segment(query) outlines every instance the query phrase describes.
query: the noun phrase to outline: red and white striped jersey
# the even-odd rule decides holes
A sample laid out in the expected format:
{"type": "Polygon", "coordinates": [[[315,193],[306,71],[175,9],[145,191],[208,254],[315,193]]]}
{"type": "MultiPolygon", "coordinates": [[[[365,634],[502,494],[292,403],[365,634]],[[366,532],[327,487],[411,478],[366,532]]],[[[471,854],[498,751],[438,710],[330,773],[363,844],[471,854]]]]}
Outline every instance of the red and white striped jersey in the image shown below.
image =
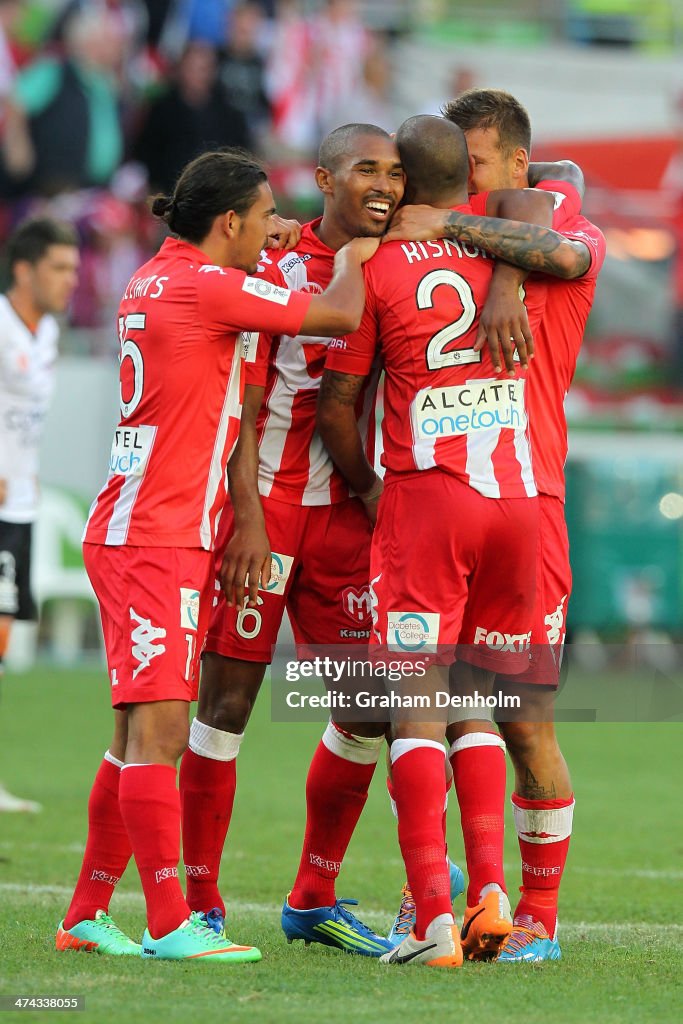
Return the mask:
{"type": "MultiPolygon", "coordinates": [[[[438,467],[455,475],[487,497],[500,498],[536,495],[532,468],[523,372],[510,379],[504,372],[496,376],[488,350],[474,351],[480,313],[487,295],[495,260],[476,248],[454,241],[443,240],[427,242],[395,242],[384,245],[365,267],[367,297],[365,313],[359,330],[345,339],[342,346],[329,350],[326,368],[356,375],[365,374],[380,351],[385,371],[383,438],[383,464],[391,474],[438,467]]],[[[532,332],[539,324],[545,299],[545,284],[535,281],[527,286],[525,300],[532,332]]],[[[472,213],[470,204],[457,207],[458,212],[472,213]]]]}
{"type": "Polygon", "coordinates": [[[196,547],[211,550],[215,540],[217,518],[226,500],[226,466],[238,435],[243,387],[243,340],[240,333],[262,329],[298,332],[310,303],[310,296],[292,293],[239,271],[213,266],[199,249],[178,239],[166,239],[157,255],[137,271],[128,285],[119,308],[121,418],[112,443],[108,479],[91,508],[83,540],[110,545],[196,547]]]}
{"type": "MultiPolygon", "coordinates": [[[[259,489],[261,494],[291,504],[310,506],[333,504],[348,498],[350,493],[348,485],[333,463],[315,429],[318,392],[328,350],[343,344],[343,339],[261,334],[256,362],[247,364],[246,382],[266,387],[265,398],[257,423],[259,438],[259,489]]],[[[261,266],[263,278],[279,286],[314,294],[324,292],[332,277],[335,253],[318,239],[314,230],[320,223],[319,219],[304,226],[301,240],[295,249],[286,252],[270,250],[265,253],[261,266]]],[[[359,426],[370,462],[374,459],[376,387],[379,373],[379,365],[368,367],[369,376],[356,408],[359,426]]]]}

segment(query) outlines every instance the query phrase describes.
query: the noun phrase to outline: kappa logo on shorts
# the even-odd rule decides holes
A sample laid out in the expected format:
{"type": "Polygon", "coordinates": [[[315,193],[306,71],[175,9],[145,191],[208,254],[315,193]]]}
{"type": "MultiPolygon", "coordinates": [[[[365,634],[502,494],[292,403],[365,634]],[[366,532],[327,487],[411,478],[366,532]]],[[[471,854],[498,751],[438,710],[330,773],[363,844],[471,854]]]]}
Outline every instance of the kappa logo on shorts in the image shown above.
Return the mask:
{"type": "Polygon", "coordinates": [[[261,587],[258,589],[268,593],[280,595],[284,594],[287,581],[290,575],[294,557],[281,554],[275,552],[271,552],[271,573],[269,582],[267,587],[261,587]]]}
{"type": "Polygon", "coordinates": [[[512,634],[495,630],[491,631],[484,627],[478,626],[475,631],[474,644],[478,645],[484,643],[491,649],[500,652],[510,652],[523,653],[531,646],[531,633],[519,634],[512,634]]]}
{"type": "Polygon", "coordinates": [[[345,613],[350,619],[357,623],[366,623],[371,614],[371,598],[369,586],[358,588],[348,586],[342,592],[342,606],[345,613]]]}
{"type": "Polygon", "coordinates": [[[544,621],[547,631],[548,643],[552,646],[557,645],[564,634],[564,606],[569,595],[565,594],[555,611],[545,616],[544,621]]]}
{"type": "Polygon", "coordinates": [[[131,619],[138,624],[131,632],[132,654],[139,664],[132,674],[132,679],[136,678],[140,671],[148,667],[152,659],[164,653],[167,648],[162,644],[156,644],[153,642],[165,638],[167,634],[167,629],[153,626],[150,620],[138,615],[131,606],[129,610],[131,619]]]}
{"type": "Polygon", "coordinates": [[[180,587],[180,623],[181,629],[186,629],[197,630],[198,626],[200,602],[200,595],[199,591],[189,588],[180,587]]]}
{"type": "Polygon", "coordinates": [[[387,645],[389,650],[414,652],[422,650],[429,651],[435,650],[438,643],[440,627],[440,613],[405,611],[389,611],[387,618],[387,645]]]}

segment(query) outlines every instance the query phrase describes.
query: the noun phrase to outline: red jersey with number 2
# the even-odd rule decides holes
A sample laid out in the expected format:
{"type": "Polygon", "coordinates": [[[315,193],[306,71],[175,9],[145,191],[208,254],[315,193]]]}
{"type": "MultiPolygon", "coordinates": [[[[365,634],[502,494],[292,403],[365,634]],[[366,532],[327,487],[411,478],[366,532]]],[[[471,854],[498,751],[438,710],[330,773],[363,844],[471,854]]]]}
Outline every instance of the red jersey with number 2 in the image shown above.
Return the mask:
{"type": "MultiPolygon", "coordinates": [[[[480,315],[487,295],[496,260],[476,248],[454,241],[396,242],[385,244],[366,266],[366,310],[359,330],[346,338],[346,347],[329,350],[325,368],[357,375],[367,374],[378,347],[383,358],[385,373],[383,436],[384,450],[382,462],[391,474],[438,467],[458,477],[485,496],[495,498],[535,496],[536,492],[532,470],[523,372],[519,369],[514,378],[495,373],[488,349],[474,350],[480,315]]],[[[526,289],[525,301],[532,330],[538,325],[544,304],[545,287],[536,282],[526,289]]],[[[456,208],[457,212],[472,213],[469,203],[456,208]]]]}
{"type": "Polygon", "coordinates": [[[243,332],[263,330],[298,334],[312,296],[292,292],[236,270],[214,266],[197,247],[176,239],[166,239],[157,255],[137,271],[128,285],[119,308],[121,418],[112,443],[108,478],[91,509],[83,540],[93,543],[161,547],[195,547],[211,550],[215,540],[217,518],[226,500],[226,466],[238,435],[242,395],[243,332]]]}

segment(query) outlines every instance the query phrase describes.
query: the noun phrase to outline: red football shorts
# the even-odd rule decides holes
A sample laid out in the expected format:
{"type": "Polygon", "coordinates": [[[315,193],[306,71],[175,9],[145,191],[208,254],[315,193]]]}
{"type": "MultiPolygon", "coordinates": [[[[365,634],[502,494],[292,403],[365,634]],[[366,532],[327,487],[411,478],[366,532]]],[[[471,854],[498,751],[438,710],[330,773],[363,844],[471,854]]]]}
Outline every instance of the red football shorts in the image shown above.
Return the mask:
{"type": "MultiPolygon", "coordinates": [[[[300,658],[312,645],[366,645],[370,634],[369,561],[371,528],[362,502],[356,498],[325,506],[297,506],[266,497],[262,502],[272,554],[271,579],[267,589],[259,591],[257,608],[243,608],[228,607],[217,579],[215,585],[215,605],[209,627],[206,650],[239,660],[270,663],[285,609],[288,613],[300,658]]],[[[216,578],[221,564],[223,551],[233,529],[232,509],[228,503],[221,518],[216,549],[216,578]]]]}
{"type": "Polygon", "coordinates": [[[569,544],[563,501],[559,498],[547,495],[539,495],[539,541],[537,557],[537,581],[536,602],[532,630],[532,657],[529,669],[515,678],[515,682],[539,684],[558,688],[566,628],[567,607],[571,593],[572,576],[569,558],[569,544]]]}
{"type": "Polygon", "coordinates": [[[538,502],[536,498],[493,499],[484,496],[454,476],[437,469],[394,477],[385,487],[372,543],[371,572],[375,634],[370,643],[386,646],[390,652],[414,653],[436,651],[448,658],[458,644],[457,657],[484,668],[514,674],[528,667],[536,583],[536,552],[538,528],[538,502]]]}
{"type": "Polygon", "coordinates": [[[213,594],[213,553],[196,548],[113,546],[83,543],[85,566],[99,602],[111,688],[113,708],[124,708],[129,704],[166,700],[196,701],[199,681],[199,663],[208,624],[213,594]]]}

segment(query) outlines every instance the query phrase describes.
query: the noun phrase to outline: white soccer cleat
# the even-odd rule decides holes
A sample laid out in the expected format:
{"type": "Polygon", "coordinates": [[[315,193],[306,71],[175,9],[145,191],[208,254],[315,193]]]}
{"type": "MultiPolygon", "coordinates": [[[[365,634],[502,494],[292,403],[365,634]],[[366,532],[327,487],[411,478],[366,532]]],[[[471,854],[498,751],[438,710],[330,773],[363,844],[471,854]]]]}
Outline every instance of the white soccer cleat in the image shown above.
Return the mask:
{"type": "Polygon", "coordinates": [[[13,795],[0,783],[0,812],[38,813],[42,811],[42,805],[37,802],[20,798],[13,795]]]}
{"type": "Polygon", "coordinates": [[[419,941],[413,931],[394,949],[379,958],[379,963],[394,965],[417,964],[440,968],[460,968],[464,962],[458,927],[454,924],[444,924],[434,927],[434,935],[419,941]]]}

